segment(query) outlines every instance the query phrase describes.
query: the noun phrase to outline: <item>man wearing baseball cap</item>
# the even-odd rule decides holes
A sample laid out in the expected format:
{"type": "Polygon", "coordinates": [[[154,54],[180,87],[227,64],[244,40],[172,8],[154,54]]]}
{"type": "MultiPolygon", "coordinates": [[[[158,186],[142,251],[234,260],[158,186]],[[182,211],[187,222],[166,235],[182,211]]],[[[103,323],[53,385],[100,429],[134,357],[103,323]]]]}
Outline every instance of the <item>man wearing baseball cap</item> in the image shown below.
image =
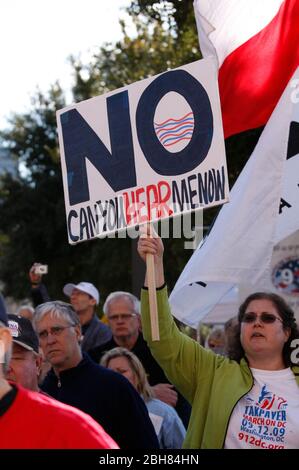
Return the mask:
{"type": "Polygon", "coordinates": [[[112,335],[110,328],[98,319],[95,312],[96,305],[99,305],[100,295],[98,289],[92,284],[88,282],[81,282],[78,284],[67,283],[63,289],[64,294],[70,298],[70,302],[79,317],[81,325],[83,338],[81,345],[83,351],[88,351],[96,347],[105,343],[111,339],[112,335]]]}
{"type": "MultiPolygon", "coordinates": [[[[0,437],[0,449],[114,449],[119,448],[116,444],[97,422],[85,413],[43,395],[27,390],[18,384],[10,384],[6,379],[5,374],[9,367],[13,337],[8,326],[9,322],[3,300],[0,293],[0,437]]],[[[36,350],[36,341],[28,330],[21,332],[19,326],[12,325],[14,330],[18,329],[18,336],[13,336],[20,346],[36,350]]]]}
{"type": "MultiPolygon", "coordinates": [[[[104,344],[112,338],[112,334],[110,328],[97,317],[95,310],[97,305],[99,304],[100,296],[98,289],[91,283],[83,281],[77,284],[69,283],[64,286],[63,291],[66,296],[70,298],[70,303],[78,315],[80,320],[82,331],[82,338],[81,347],[84,352],[88,352],[93,349],[104,344]]],[[[42,281],[42,275],[36,273],[36,267],[39,263],[34,263],[29,272],[29,276],[32,288],[31,292],[33,301],[35,307],[50,300],[46,286],[42,281]]]]}
{"type": "Polygon", "coordinates": [[[39,391],[38,380],[41,368],[41,363],[42,359],[39,353],[39,341],[30,321],[23,317],[10,314],[8,317],[8,324],[12,337],[13,344],[11,360],[7,371],[6,378],[11,382],[17,383],[30,390],[35,391],[39,391]]]}

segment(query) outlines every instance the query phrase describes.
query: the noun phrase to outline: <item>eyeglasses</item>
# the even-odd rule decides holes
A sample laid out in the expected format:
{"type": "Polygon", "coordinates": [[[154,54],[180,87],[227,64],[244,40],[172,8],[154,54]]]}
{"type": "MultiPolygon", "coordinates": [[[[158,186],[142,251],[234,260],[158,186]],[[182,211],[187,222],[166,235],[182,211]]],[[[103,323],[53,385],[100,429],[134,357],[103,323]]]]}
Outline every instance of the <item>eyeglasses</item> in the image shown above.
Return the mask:
{"type": "Polygon", "coordinates": [[[271,313],[265,312],[263,312],[259,315],[253,312],[246,312],[240,322],[251,323],[255,322],[257,318],[261,320],[264,323],[269,324],[273,323],[277,320],[279,320],[282,324],[283,322],[284,321],[280,318],[271,313]]]}
{"type": "Polygon", "coordinates": [[[121,314],[116,314],[108,316],[108,319],[111,321],[116,321],[120,320],[127,321],[132,318],[138,315],[135,313],[119,313],[121,314]]]}
{"type": "Polygon", "coordinates": [[[48,338],[49,334],[56,337],[61,335],[61,334],[65,329],[70,328],[76,326],[75,324],[70,324],[72,325],[64,326],[54,326],[50,328],[48,329],[50,330],[43,330],[37,334],[40,340],[44,340],[48,338]]]}

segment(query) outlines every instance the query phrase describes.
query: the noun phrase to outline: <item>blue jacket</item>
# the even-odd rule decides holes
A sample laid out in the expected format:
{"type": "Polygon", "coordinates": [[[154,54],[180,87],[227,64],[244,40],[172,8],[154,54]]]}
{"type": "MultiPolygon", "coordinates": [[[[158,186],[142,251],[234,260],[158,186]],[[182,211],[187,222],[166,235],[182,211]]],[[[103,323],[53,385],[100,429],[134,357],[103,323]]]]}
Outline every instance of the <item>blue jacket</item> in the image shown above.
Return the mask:
{"type": "Polygon", "coordinates": [[[133,449],[156,449],[160,447],[145,405],[142,399],[128,380],[119,374],[95,364],[85,353],[82,360],[76,367],[64,371],[57,377],[52,369],[48,374],[42,385],[42,390],[61,402],[75,407],[87,413],[103,426],[104,430],[117,442],[120,448],[133,449]]]}
{"type": "Polygon", "coordinates": [[[155,398],[151,398],[146,401],[146,405],[149,412],[152,420],[156,418],[156,419],[161,420],[161,426],[158,432],[156,428],[156,430],[161,449],[181,449],[183,442],[185,438],[186,432],[182,422],[174,408],[163,402],[155,398]]]}

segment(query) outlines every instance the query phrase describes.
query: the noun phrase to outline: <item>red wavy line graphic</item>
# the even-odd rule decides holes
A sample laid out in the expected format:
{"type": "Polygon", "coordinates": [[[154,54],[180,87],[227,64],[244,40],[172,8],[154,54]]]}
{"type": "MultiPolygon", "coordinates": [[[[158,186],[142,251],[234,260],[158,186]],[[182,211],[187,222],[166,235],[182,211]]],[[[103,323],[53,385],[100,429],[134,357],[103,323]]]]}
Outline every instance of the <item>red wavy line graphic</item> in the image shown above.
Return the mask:
{"type": "Polygon", "coordinates": [[[182,117],[178,119],[172,118],[170,118],[160,123],[155,123],[154,121],[154,125],[156,126],[160,126],[165,124],[170,121],[173,121],[178,122],[192,114],[193,116],[193,112],[189,112],[189,113],[182,117]]]}
{"type": "Polygon", "coordinates": [[[167,140],[170,136],[179,137],[183,135],[184,134],[186,134],[186,132],[190,132],[190,130],[188,129],[183,130],[181,133],[170,133],[163,137],[160,141],[163,143],[163,141],[167,140]]]}
{"type": "Polygon", "coordinates": [[[157,135],[162,132],[170,130],[173,130],[183,125],[184,126],[190,125],[190,126],[194,127],[194,120],[183,123],[179,123],[172,127],[164,127],[160,129],[159,128],[156,132],[157,135]]]}

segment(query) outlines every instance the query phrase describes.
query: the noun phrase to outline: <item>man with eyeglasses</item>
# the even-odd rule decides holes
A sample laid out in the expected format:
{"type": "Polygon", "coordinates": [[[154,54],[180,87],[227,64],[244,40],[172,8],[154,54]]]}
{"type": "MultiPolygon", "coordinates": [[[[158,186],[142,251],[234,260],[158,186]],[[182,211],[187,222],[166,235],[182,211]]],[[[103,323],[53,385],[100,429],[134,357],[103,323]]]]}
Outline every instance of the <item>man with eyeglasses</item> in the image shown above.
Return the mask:
{"type": "Polygon", "coordinates": [[[141,330],[140,301],[132,293],[121,291],[117,291],[110,294],[107,298],[103,307],[103,310],[107,317],[112,333],[112,337],[110,341],[90,351],[89,354],[95,362],[99,363],[104,353],[116,347],[123,347],[133,352],[141,362],[147,374],[148,379],[156,398],[174,407],[187,428],[191,410],[190,406],[182,396],[174,389],[173,385],[169,383],[163,371],[152,355],[143,337],[141,330]]]}
{"type": "Polygon", "coordinates": [[[58,301],[43,303],[35,309],[34,324],[45,358],[51,363],[52,367],[41,386],[42,390],[58,400],[78,408],[90,415],[103,426],[121,448],[132,449],[152,448],[157,449],[159,445],[146,408],[143,401],[137,392],[125,378],[94,363],[87,354],[82,353],[80,345],[81,333],[81,326],[77,315],[71,305],[58,301]]]}
{"type": "Polygon", "coordinates": [[[179,331],[172,317],[165,283],[163,263],[163,243],[159,237],[151,237],[149,231],[139,239],[138,250],[141,257],[145,262],[148,252],[154,256],[158,308],[160,341],[152,341],[151,335],[148,292],[146,286],[142,291],[142,299],[141,308],[144,334],[153,353],[169,377],[192,405],[192,414],[183,447],[188,448],[268,449],[299,448],[299,366],[292,363],[292,344],[299,334],[293,311],[281,297],[273,293],[258,292],[250,295],[239,308],[238,323],[235,332],[235,345],[230,350],[231,354],[229,358],[213,353],[179,331]]]}
{"type": "Polygon", "coordinates": [[[12,352],[12,342],[14,338],[24,345],[36,349],[36,341],[27,341],[28,337],[22,333],[16,324],[8,325],[8,319],[4,303],[0,294],[0,449],[117,449],[118,447],[97,422],[89,416],[76,409],[58,402],[44,395],[26,389],[14,382],[9,382],[5,376],[8,369],[12,352]]]}

